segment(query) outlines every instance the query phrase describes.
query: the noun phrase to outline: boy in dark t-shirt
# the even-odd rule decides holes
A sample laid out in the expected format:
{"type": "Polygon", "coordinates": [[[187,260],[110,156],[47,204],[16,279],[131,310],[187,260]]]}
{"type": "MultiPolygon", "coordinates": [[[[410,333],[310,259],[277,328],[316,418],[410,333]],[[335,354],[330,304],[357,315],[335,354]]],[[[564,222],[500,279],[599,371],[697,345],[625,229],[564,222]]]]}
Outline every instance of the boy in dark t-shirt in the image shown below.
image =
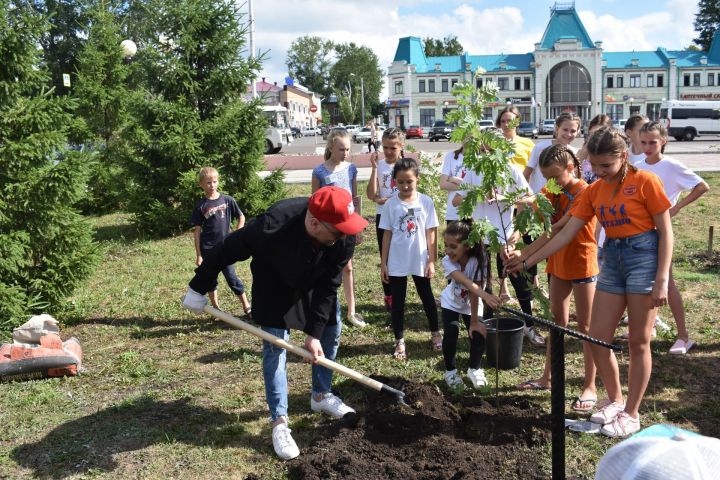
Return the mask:
{"type": "MultiPolygon", "coordinates": [[[[212,249],[224,239],[231,231],[233,219],[237,219],[236,229],[243,228],[245,221],[245,217],[232,197],[223,194],[218,191],[219,174],[215,168],[205,167],[199,171],[198,181],[205,194],[205,198],[199,201],[193,211],[190,222],[194,227],[194,242],[196,254],[196,266],[201,266],[203,258],[211,254],[212,249]]],[[[230,288],[238,297],[247,316],[251,318],[251,308],[246,295],[243,283],[236,275],[234,265],[230,264],[225,267],[222,272],[230,288]]],[[[213,306],[219,309],[217,290],[207,293],[213,306]]]]}

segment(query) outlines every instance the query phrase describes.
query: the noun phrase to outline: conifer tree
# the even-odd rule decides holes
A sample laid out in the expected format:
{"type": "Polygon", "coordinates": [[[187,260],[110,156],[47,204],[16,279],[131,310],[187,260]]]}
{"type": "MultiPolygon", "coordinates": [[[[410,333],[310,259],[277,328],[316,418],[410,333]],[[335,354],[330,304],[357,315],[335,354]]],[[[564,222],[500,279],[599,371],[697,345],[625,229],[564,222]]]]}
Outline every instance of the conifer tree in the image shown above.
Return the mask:
{"type": "Polygon", "coordinates": [[[0,329],[7,330],[25,320],[28,315],[42,311],[56,312],[66,297],[90,272],[96,257],[90,228],[72,207],[83,196],[87,173],[87,159],[84,153],[67,150],[67,130],[73,119],[69,113],[72,107],[66,97],[57,96],[48,88],[48,73],[40,60],[39,41],[48,24],[33,8],[7,0],[0,1],[0,41],[0,329]]]}
{"type": "Polygon", "coordinates": [[[262,181],[255,173],[262,168],[265,122],[257,102],[243,101],[242,96],[256,76],[260,63],[246,59],[245,30],[240,22],[241,16],[232,0],[179,0],[175,2],[152,0],[146,5],[148,18],[153,22],[149,37],[139,42],[131,83],[146,87],[136,92],[131,103],[133,122],[123,135],[133,153],[127,157],[127,170],[130,176],[130,208],[143,232],[165,234],[186,228],[192,207],[201,194],[196,182],[196,173],[201,166],[210,165],[220,170],[223,191],[235,196],[247,216],[256,214],[284,195],[281,174],[262,181]]]}
{"type": "Polygon", "coordinates": [[[101,0],[87,12],[88,23],[86,27],[87,39],[83,48],[77,55],[78,69],[72,93],[78,105],[76,112],[82,121],[75,140],[95,155],[91,166],[92,171],[88,184],[88,195],[82,203],[83,210],[94,213],[106,213],[124,208],[125,192],[125,174],[120,157],[126,153],[119,134],[128,121],[128,100],[130,92],[127,86],[128,66],[124,60],[121,48],[122,37],[117,13],[107,0],[101,0]]]}
{"type": "Polygon", "coordinates": [[[708,53],[714,34],[720,26],[720,1],[716,0],[700,0],[694,26],[699,35],[694,41],[703,50],[708,53]]]}

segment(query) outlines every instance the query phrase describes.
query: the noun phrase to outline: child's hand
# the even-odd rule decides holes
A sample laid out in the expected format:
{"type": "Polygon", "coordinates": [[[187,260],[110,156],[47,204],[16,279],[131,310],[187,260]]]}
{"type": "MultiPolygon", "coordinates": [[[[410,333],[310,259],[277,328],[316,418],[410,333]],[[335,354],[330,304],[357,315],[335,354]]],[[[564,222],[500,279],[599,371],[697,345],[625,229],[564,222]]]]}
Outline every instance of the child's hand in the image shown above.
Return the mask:
{"type": "Polygon", "coordinates": [[[521,251],[517,250],[512,250],[502,249],[501,251],[501,255],[504,263],[508,263],[511,260],[516,258],[521,257],[521,251]]]}
{"type": "Polygon", "coordinates": [[[378,156],[378,152],[376,151],[370,154],[370,161],[371,165],[373,168],[377,168],[378,156]]]}
{"type": "Polygon", "coordinates": [[[491,294],[487,294],[482,297],[485,302],[491,309],[496,310],[503,304],[503,302],[501,298],[497,296],[491,294]]]}
{"type": "Polygon", "coordinates": [[[652,303],[651,308],[663,306],[667,304],[668,296],[668,281],[655,281],[651,293],[651,299],[652,303]]]}
{"type": "Polygon", "coordinates": [[[484,324],[479,321],[472,321],[468,329],[468,335],[472,340],[473,332],[477,332],[483,336],[484,337],[488,336],[487,335],[487,329],[484,324]]]}
{"type": "Polygon", "coordinates": [[[381,265],[381,279],[383,283],[389,283],[389,277],[387,265],[381,265]]]}
{"type": "Polygon", "coordinates": [[[455,176],[448,178],[448,180],[449,182],[459,186],[460,185],[464,182],[463,181],[460,177],[455,176]]]}
{"type": "Polygon", "coordinates": [[[434,262],[428,262],[425,268],[425,277],[428,278],[433,278],[435,274],[435,271],[434,262]]]}
{"type": "Polygon", "coordinates": [[[513,274],[524,271],[524,262],[520,254],[519,256],[514,256],[506,261],[504,261],[504,268],[505,272],[513,274]]]}
{"type": "Polygon", "coordinates": [[[455,195],[452,200],[452,204],[454,207],[458,207],[461,204],[464,197],[463,196],[459,194],[455,194],[455,195]]]}
{"type": "Polygon", "coordinates": [[[196,262],[195,262],[198,267],[202,264],[203,260],[202,256],[198,255],[196,258],[196,262]]]}

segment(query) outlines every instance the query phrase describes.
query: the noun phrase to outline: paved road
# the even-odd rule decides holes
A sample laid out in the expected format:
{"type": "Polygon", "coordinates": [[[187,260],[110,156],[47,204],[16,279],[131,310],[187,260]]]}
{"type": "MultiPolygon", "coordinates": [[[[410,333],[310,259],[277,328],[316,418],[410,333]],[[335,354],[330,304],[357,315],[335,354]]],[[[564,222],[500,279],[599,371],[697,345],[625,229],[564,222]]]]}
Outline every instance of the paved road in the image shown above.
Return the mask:
{"type": "MultiPolygon", "coordinates": [[[[299,138],[279,154],[264,156],[267,170],[282,168],[286,169],[286,182],[291,183],[310,183],[311,169],[321,163],[325,143],[319,135],[317,139],[313,137],[303,137],[299,138]]],[[[720,171],[720,136],[706,136],[691,142],[679,142],[672,139],[668,142],[666,149],[666,155],[672,156],[683,162],[695,171],[720,171]]],[[[363,180],[369,178],[370,169],[369,156],[366,144],[351,144],[351,161],[356,164],[359,170],[358,179],[363,180]]],[[[413,139],[406,142],[416,150],[429,153],[443,154],[458,147],[459,144],[444,142],[430,142],[426,139],[413,139]]],[[[582,144],[582,139],[578,138],[573,144],[578,147],[582,144]]],[[[262,172],[263,177],[269,172],[262,172]]],[[[550,138],[546,136],[539,139],[550,138]]]]}

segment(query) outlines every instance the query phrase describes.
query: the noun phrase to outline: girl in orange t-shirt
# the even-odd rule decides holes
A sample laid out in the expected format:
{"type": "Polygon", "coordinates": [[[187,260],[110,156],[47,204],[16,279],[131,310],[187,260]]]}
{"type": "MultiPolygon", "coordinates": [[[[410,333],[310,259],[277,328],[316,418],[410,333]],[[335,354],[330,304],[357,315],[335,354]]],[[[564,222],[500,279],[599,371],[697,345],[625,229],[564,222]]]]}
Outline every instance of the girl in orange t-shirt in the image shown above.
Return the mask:
{"type": "MultiPolygon", "coordinates": [[[[584,225],[572,241],[549,257],[546,269],[549,275],[549,292],[552,314],[557,325],[567,326],[569,319],[570,295],[574,296],[579,331],[589,333],[590,318],[598,271],[597,256],[597,245],[594,234],[595,223],[593,219],[584,225]]],[[[579,178],[580,172],[580,164],[574,153],[564,145],[556,144],[543,151],[539,159],[539,167],[546,180],[553,179],[563,190],[557,195],[550,193],[543,187],[542,192],[553,204],[555,211],[552,221],[553,227],[551,236],[542,236],[522,251],[512,251],[506,254],[506,259],[529,255],[539,250],[569,222],[572,210],[587,188],[587,184],[579,178]]],[[[595,379],[596,371],[589,344],[585,343],[583,347],[585,370],[583,389],[572,404],[573,409],[580,412],[589,412],[597,402],[595,379]]],[[[540,389],[549,389],[551,381],[550,352],[551,347],[548,341],[544,372],[540,378],[524,382],[516,386],[519,390],[540,389]]]]}
{"type": "Polygon", "coordinates": [[[639,170],[628,163],[627,142],[625,135],[611,127],[603,127],[592,133],[586,145],[593,171],[601,181],[596,181],[587,189],[574,207],[567,223],[543,248],[529,255],[520,255],[507,263],[508,272],[518,272],[555,252],[572,241],[594,215],[605,229],[607,237],[604,244],[604,261],[593,302],[589,335],[606,342],[611,342],[624,309],[628,309],[630,336],[628,344],[630,351],[627,400],[623,398],[616,358],[609,349],[593,344],[591,348],[597,370],[607,391],[608,398],[591,417],[592,422],[604,424],[601,431],[606,436],[624,438],[640,430],[639,408],[650,377],[652,365],[650,338],[658,306],[667,305],[669,274],[673,245],[673,236],[669,211],[671,205],[657,175],[639,170]]]}

